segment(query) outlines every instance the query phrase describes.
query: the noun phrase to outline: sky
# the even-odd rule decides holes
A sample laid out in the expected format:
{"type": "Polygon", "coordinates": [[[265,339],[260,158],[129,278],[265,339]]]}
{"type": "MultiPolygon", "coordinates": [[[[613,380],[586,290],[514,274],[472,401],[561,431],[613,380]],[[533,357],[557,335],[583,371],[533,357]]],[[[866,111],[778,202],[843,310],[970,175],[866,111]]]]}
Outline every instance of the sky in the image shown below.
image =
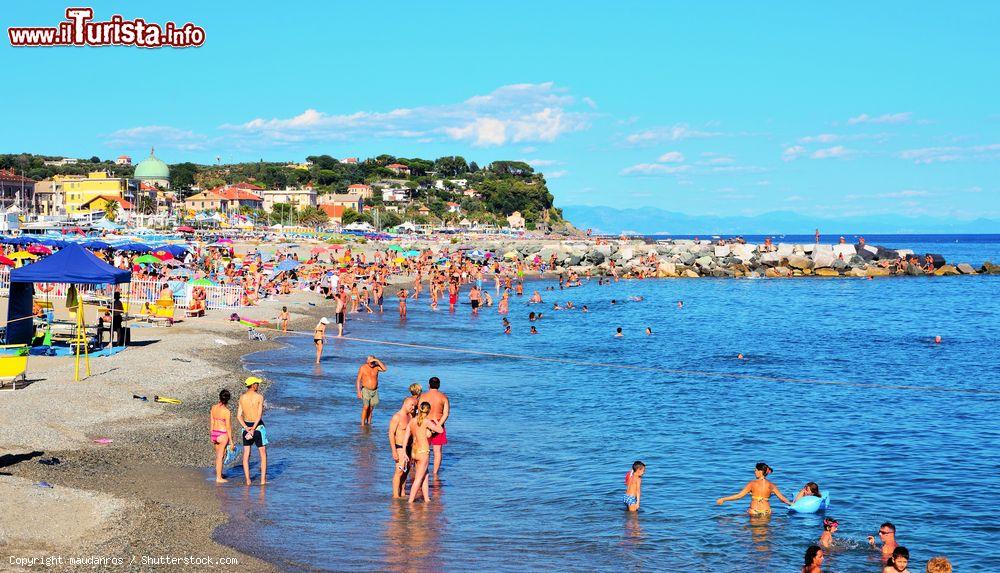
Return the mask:
{"type": "MultiPolygon", "coordinates": [[[[127,154],[139,161],[154,145],[161,160],[174,162],[301,161],[308,155],[424,157],[460,155],[483,164],[499,159],[524,160],[545,173],[557,205],[649,206],[696,215],[751,215],[778,210],[827,217],[884,214],[1000,218],[1000,20],[1000,3],[858,2],[503,2],[127,2],[87,2],[99,21],[117,14],[150,22],[191,22],[205,29],[206,42],[197,48],[77,47],[17,48],[0,41],[5,82],[0,151],[104,158],[127,154]]],[[[46,0],[4,5],[3,26],[56,26],[69,5],[46,0]]]]}

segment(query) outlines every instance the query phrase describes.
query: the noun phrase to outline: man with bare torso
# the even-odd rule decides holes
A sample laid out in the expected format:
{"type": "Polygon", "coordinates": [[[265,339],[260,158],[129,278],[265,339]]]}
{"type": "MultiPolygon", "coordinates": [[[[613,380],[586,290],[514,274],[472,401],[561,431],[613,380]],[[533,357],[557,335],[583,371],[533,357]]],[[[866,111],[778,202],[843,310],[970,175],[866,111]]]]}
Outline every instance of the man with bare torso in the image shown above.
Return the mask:
{"type": "Polygon", "coordinates": [[[389,423],[388,436],[393,460],[395,465],[392,483],[394,499],[405,497],[405,486],[410,469],[411,448],[412,440],[406,440],[405,434],[410,421],[416,413],[419,399],[422,389],[419,384],[414,383],[409,386],[410,396],[404,399],[400,410],[393,415],[389,423]]]}
{"type": "Polygon", "coordinates": [[[430,404],[431,408],[429,418],[437,421],[442,428],[442,432],[433,434],[429,441],[434,453],[433,475],[437,477],[442,461],[442,448],[447,442],[447,435],[445,429],[445,425],[450,413],[450,403],[448,397],[440,389],[440,381],[438,377],[430,377],[429,382],[430,390],[420,396],[419,400],[430,404]]]}
{"type": "Polygon", "coordinates": [[[382,362],[370,354],[363,365],[359,368],[356,380],[356,390],[358,399],[363,400],[363,406],[361,416],[361,422],[362,426],[371,424],[371,420],[374,407],[378,405],[379,401],[378,390],[378,374],[387,370],[383,362],[382,362]]]}
{"type": "Polygon", "coordinates": [[[262,418],[264,406],[263,396],[259,392],[259,385],[262,381],[259,377],[247,377],[245,383],[247,390],[239,399],[237,415],[237,422],[243,427],[243,456],[242,463],[245,477],[246,485],[251,485],[249,466],[249,458],[252,446],[257,446],[260,457],[261,485],[266,485],[267,460],[266,449],[268,442],[265,427],[262,418]]]}

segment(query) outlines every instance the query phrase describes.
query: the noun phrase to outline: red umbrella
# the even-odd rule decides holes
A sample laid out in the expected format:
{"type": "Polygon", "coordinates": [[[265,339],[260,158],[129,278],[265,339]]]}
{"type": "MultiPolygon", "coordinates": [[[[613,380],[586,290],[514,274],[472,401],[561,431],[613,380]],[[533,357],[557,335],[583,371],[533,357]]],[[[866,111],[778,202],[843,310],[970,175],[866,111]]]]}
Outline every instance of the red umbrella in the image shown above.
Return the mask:
{"type": "Polygon", "coordinates": [[[344,248],[344,246],[339,244],[335,244],[328,247],[329,250],[334,251],[340,250],[344,248]]]}
{"type": "Polygon", "coordinates": [[[0,265],[3,265],[13,267],[15,266],[15,262],[7,257],[1,254],[0,255],[0,265]]]}
{"type": "Polygon", "coordinates": [[[176,231],[183,233],[194,233],[195,229],[189,226],[180,226],[176,228],[176,231]]]}
{"type": "Polygon", "coordinates": [[[311,254],[316,254],[324,252],[325,249],[322,247],[317,246],[317,247],[312,248],[310,251],[311,254]]]}
{"type": "Polygon", "coordinates": [[[166,251],[157,251],[152,254],[161,260],[165,261],[167,260],[174,259],[174,256],[170,252],[166,251]]]}
{"type": "Polygon", "coordinates": [[[52,254],[52,250],[43,245],[37,244],[33,244],[28,247],[27,250],[30,253],[35,254],[48,255],[52,254]]]}

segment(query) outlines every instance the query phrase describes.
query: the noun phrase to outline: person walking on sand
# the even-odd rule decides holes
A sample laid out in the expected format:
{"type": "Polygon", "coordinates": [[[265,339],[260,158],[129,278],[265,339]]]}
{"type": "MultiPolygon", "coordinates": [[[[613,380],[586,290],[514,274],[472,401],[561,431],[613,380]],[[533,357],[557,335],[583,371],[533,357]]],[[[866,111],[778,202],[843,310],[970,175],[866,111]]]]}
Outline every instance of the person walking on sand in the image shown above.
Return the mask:
{"type": "Polygon", "coordinates": [[[400,410],[393,415],[390,421],[388,432],[390,447],[395,466],[392,480],[393,498],[400,498],[405,497],[405,487],[411,464],[403,462],[404,456],[409,457],[412,452],[409,441],[404,441],[407,427],[410,421],[417,410],[418,397],[422,389],[419,384],[411,384],[409,388],[411,395],[403,400],[400,410]]]}
{"type": "MultiPolygon", "coordinates": [[[[414,465],[414,478],[410,488],[409,503],[414,503],[418,492],[422,493],[425,502],[430,502],[429,486],[427,475],[430,448],[429,439],[433,432],[443,432],[444,428],[435,420],[430,417],[432,407],[427,401],[421,401],[417,415],[408,423],[402,443],[408,443],[412,438],[412,458],[414,465]]],[[[405,463],[410,462],[410,458],[405,452],[401,455],[405,463]]]]}
{"type": "Polygon", "coordinates": [[[268,442],[263,417],[264,402],[263,397],[259,392],[259,385],[263,380],[252,376],[245,380],[246,390],[239,400],[237,414],[237,420],[243,429],[243,444],[244,448],[242,463],[247,487],[252,484],[249,467],[250,446],[256,446],[260,456],[260,485],[266,485],[267,456],[266,449],[268,442]]]}
{"type": "Polygon", "coordinates": [[[758,462],[755,467],[755,479],[751,481],[738,493],[718,499],[716,502],[719,506],[728,501],[738,500],[751,493],[752,499],[747,513],[752,517],[759,517],[772,514],[769,499],[772,494],[787,505],[792,505],[775,485],[765,478],[773,471],[765,462],[758,462]]]}
{"type": "Polygon", "coordinates": [[[219,402],[212,406],[210,413],[210,439],[214,446],[216,458],[215,463],[216,475],[215,482],[225,483],[229,481],[222,477],[223,463],[227,449],[232,451],[234,447],[231,429],[232,425],[231,414],[228,404],[232,394],[224,388],[219,395],[219,402]]]}
{"type": "Polygon", "coordinates": [[[363,406],[361,416],[361,424],[362,426],[371,424],[373,410],[379,403],[378,386],[378,374],[387,370],[383,362],[371,355],[368,355],[365,363],[359,367],[358,373],[356,379],[356,390],[358,399],[363,400],[363,406]]]}
{"type": "Polygon", "coordinates": [[[431,376],[428,383],[430,389],[420,397],[421,402],[429,403],[431,408],[430,416],[441,427],[430,438],[429,443],[433,448],[434,456],[433,477],[437,477],[442,463],[443,447],[448,442],[445,425],[450,415],[450,401],[446,394],[440,391],[440,378],[431,376]]]}
{"type": "Polygon", "coordinates": [[[286,306],[282,306],[282,309],[279,315],[278,319],[282,332],[287,332],[290,317],[286,306]]]}
{"type": "Polygon", "coordinates": [[[329,321],[326,317],[321,317],[314,330],[314,344],[316,348],[315,364],[319,364],[325,340],[325,331],[329,321]]]}

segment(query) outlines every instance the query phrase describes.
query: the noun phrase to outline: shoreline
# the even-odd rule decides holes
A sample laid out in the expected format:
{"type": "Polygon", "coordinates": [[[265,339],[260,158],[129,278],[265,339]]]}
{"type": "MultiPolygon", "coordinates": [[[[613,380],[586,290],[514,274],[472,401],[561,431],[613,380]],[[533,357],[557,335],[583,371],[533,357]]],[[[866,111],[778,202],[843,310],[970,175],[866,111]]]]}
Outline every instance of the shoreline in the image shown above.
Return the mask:
{"type": "MultiPolygon", "coordinates": [[[[224,311],[215,311],[204,318],[181,322],[172,327],[135,329],[132,347],[116,356],[92,360],[92,376],[77,383],[71,381],[72,359],[50,359],[41,370],[29,368],[29,386],[0,396],[0,415],[38,430],[0,434],[7,455],[0,457],[0,497],[18,501],[16,510],[0,514],[0,553],[5,554],[0,570],[26,570],[49,558],[49,571],[77,571],[85,566],[69,564],[71,558],[97,557],[114,570],[138,571],[175,570],[178,565],[158,558],[195,558],[186,566],[227,570],[280,571],[277,566],[216,540],[216,531],[231,520],[209,477],[212,455],[204,419],[219,389],[225,387],[238,397],[246,372],[243,356],[280,347],[270,335],[267,342],[248,342],[245,328],[229,321],[224,311]],[[43,405],[59,399],[62,394],[69,409],[65,419],[72,419],[85,408],[95,413],[66,427],[53,422],[43,405]],[[181,405],[152,402],[153,394],[180,398],[181,405]],[[148,396],[148,403],[132,399],[132,393],[148,396]],[[105,446],[92,442],[99,437],[113,440],[105,446]],[[58,457],[59,465],[37,463],[58,457]]],[[[308,301],[321,305],[319,296],[299,292],[279,301],[270,301],[246,311],[248,316],[269,317],[285,304],[293,314],[291,328],[311,327],[308,301]]],[[[242,487],[236,479],[225,487],[242,487]]]]}

